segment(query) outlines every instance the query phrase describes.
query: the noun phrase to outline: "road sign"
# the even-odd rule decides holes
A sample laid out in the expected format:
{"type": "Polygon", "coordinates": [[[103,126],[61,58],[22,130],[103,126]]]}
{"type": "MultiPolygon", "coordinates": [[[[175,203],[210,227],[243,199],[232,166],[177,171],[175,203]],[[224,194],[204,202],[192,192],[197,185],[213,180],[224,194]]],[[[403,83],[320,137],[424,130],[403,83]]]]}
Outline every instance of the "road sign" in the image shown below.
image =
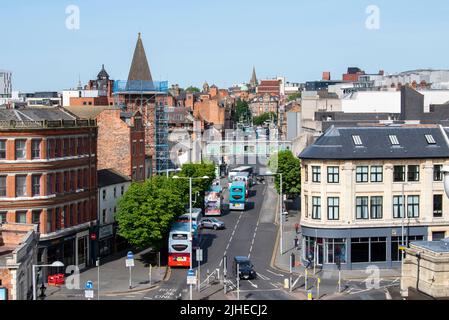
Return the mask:
{"type": "Polygon", "coordinates": [[[406,250],[407,247],[405,246],[399,246],[399,250],[403,250],[402,251],[406,250]]]}
{"type": "Polygon", "coordinates": [[[203,250],[201,249],[197,249],[196,252],[196,261],[198,262],[202,262],[203,260],[203,250]]]}
{"type": "Polygon", "coordinates": [[[127,259],[134,259],[134,255],[132,251],[129,251],[127,254],[127,259]]]}
{"type": "Polygon", "coordinates": [[[89,281],[86,282],[85,287],[86,290],[92,290],[93,288],[93,282],[89,280],[89,281]]]}
{"type": "Polygon", "coordinates": [[[94,297],[94,290],[85,290],[85,298],[89,299],[93,299],[94,297]]]}
{"type": "Polygon", "coordinates": [[[189,269],[189,270],[187,274],[187,284],[190,285],[195,285],[196,283],[196,277],[195,273],[193,269],[189,269]]]}
{"type": "Polygon", "coordinates": [[[133,267],[135,266],[134,261],[134,259],[126,259],[126,267],[133,267]]]}

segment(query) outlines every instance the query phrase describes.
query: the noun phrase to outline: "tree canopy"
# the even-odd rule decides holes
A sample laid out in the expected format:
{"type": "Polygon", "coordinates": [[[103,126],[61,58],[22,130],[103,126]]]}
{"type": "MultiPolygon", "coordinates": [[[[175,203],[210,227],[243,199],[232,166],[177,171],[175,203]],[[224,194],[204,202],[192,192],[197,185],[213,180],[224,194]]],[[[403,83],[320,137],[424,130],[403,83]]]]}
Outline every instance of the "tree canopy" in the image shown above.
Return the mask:
{"type": "Polygon", "coordinates": [[[238,122],[242,121],[248,123],[250,122],[251,118],[251,112],[247,101],[246,101],[239,99],[236,104],[234,116],[234,122],[238,122]]]}
{"type": "Polygon", "coordinates": [[[192,93],[196,93],[202,91],[198,88],[193,86],[190,86],[184,90],[187,92],[192,93]]]}
{"type": "Polygon", "coordinates": [[[291,101],[298,100],[296,99],[301,98],[301,92],[299,92],[289,95],[287,100],[290,102],[291,101]]]}
{"type": "Polygon", "coordinates": [[[253,118],[253,121],[254,125],[261,125],[265,123],[265,121],[272,119],[273,119],[274,122],[277,122],[277,117],[276,113],[272,112],[267,112],[269,113],[264,113],[259,116],[253,118]]]}
{"type": "MultiPolygon", "coordinates": [[[[299,158],[295,157],[290,150],[285,150],[277,153],[270,157],[269,164],[269,168],[273,173],[282,173],[283,182],[283,186],[282,191],[290,197],[297,196],[300,194],[301,188],[301,178],[300,173],[301,167],[299,158]]],[[[280,176],[281,175],[277,174],[275,178],[275,186],[279,194],[280,192],[280,176]]]]}

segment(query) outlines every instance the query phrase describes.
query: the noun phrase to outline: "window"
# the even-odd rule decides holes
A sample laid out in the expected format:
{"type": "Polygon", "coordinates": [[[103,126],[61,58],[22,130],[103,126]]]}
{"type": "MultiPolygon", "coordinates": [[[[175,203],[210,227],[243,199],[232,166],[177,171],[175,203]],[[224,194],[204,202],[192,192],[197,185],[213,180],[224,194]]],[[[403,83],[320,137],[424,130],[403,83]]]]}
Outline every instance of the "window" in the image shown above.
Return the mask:
{"type": "Polygon", "coordinates": [[[359,135],[353,135],[352,137],[353,141],[356,146],[360,146],[363,145],[362,141],[359,135]]]}
{"type": "Polygon", "coordinates": [[[136,171],[135,167],[132,171],[132,179],[135,180],[136,180],[136,171]]]}
{"type": "Polygon", "coordinates": [[[6,159],[6,140],[0,140],[0,159],[6,159]]]}
{"type": "Polygon", "coordinates": [[[364,196],[362,197],[356,197],[356,219],[368,219],[368,197],[364,196]]]}
{"type": "Polygon", "coordinates": [[[113,192],[114,198],[118,197],[117,196],[117,192],[115,191],[117,191],[116,188],[117,187],[114,187],[113,192]]]}
{"type": "Polygon", "coordinates": [[[356,169],[356,182],[360,183],[364,182],[368,182],[368,166],[357,166],[356,169]]]}
{"type": "Polygon", "coordinates": [[[398,139],[396,135],[389,135],[389,138],[391,145],[399,145],[399,143],[398,139]]]}
{"type": "Polygon", "coordinates": [[[437,232],[432,232],[432,241],[439,241],[445,239],[445,231],[435,231],[437,232]]]}
{"type": "Polygon", "coordinates": [[[47,228],[46,232],[49,233],[52,231],[53,215],[53,211],[52,209],[48,209],[47,212],[47,228]]]}
{"type": "Polygon", "coordinates": [[[7,176],[0,176],[0,197],[6,197],[7,193],[6,188],[7,183],[6,185],[7,176]]]}
{"type": "Polygon", "coordinates": [[[321,181],[321,167],[317,166],[312,166],[312,182],[316,183],[320,183],[321,181]]]}
{"type": "Polygon", "coordinates": [[[82,223],[82,212],[83,208],[82,203],[78,203],[77,218],[77,223],[80,224],[82,223]]]}
{"type": "Polygon", "coordinates": [[[75,207],[74,205],[70,205],[69,208],[69,225],[72,226],[74,225],[74,213],[75,207]]]}
{"type": "Polygon", "coordinates": [[[402,196],[394,196],[393,199],[393,218],[403,218],[404,207],[403,198],[402,196]]]}
{"type": "Polygon", "coordinates": [[[321,219],[321,197],[312,197],[312,203],[313,207],[312,208],[312,219],[321,219]]]}
{"type": "Polygon", "coordinates": [[[52,157],[52,152],[54,149],[54,140],[52,139],[47,139],[47,159],[51,159],[52,157]]]}
{"type": "Polygon", "coordinates": [[[82,170],[78,170],[77,177],[77,189],[81,189],[82,187],[82,170]]]}
{"type": "Polygon", "coordinates": [[[63,190],[61,191],[66,192],[68,191],[68,189],[69,176],[68,172],[64,172],[62,176],[63,176],[63,190]]]}
{"type": "Polygon", "coordinates": [[[57,158],[61,157],[61,139],[56,139],[55,142],[55,157],[57,158]]]}
{"type": "Polygon", "coordinates": [[[309,216],[309,209],[308,211],[309,206],[308,201],[309,203],[309,197],[306,195],[305,194],[304,201],[304,205],[305,217],[308,218],[309,216]]]}
{"type": "Polygon", "coordinates": [[[393,175],[394,182],[404,182],[405,180],[405,166],[394,166],[394,170],[393,175]]]}
{"type": "Polygon", "coordinates": [[[3,211],[1,211],[0,214],[0,224],[5,223],[6,223],[7,216],[7,212],[3,211]]]}
{"type": "Polygon", "coordinates": [[[434,173],[433,177],[434,181],[443,181],[442,165],[434,165],[434,173]]]}
{"type": "Polygon", "coordinates": [[[370,239],[370,261],[373,262],[382,262],[387,260],[386,257],[387,252],[386,247],[387,249],[386,243],[387,245],[386,237],[374,237],[370,239]]]}
{"type": "Polygon", "coordinates": [[[427,134],[426,136],[425,134],[425,137],[427,141],[428,144],[436,144],[436,143],[433,136],[431,134],[427,134]]]}
{"type": "Polygon", "coordinates": [[[66,157],[69,155],[69,139],[64,139],[63,142],[63,156],[66,157]]]}
{"type": "Polygon", "coordinates": [[[132,155],[135,155],[136,153],[136,141],[133,141],[132,146],[132,155]]]}
{"type": "Polygon", "coordinates": [[[383,167],[381,166],[371,166],[371,182],[382,182],[383,180],[383,167]]]}
{"type": "Polygon", "coordinates": [[[32,224],[34,224],[38,225],[38,232],[40,232],[40,221],[41,211],[39,210],[33,210],[32,213],[32,224]]]}
{"type": "Polygon", "coordinates": [[[305,182],[308,182],[309,179],[308,174],[309,170],[309,166],[308,165],[304,166],[305,171],[304,169],[305,182]]]}
{"type": "Polygon", "coordinates": [[[326,250],[327,254],[326,259],[326,263],[336,263],[339,259],[341,263],[346,263],[346,239],[326,239],[326,250]]]}
{"type": "Polygon", "coordinates": [[[106,198],[106,190],[104,189],[102,193],[102,197],[104,201],[106,198]]]}
{"type": "Polygon", "coordinates": [[[26,180],[27,176],[25,175],[19,175],[15,177],[16,189],[16,197],[21,197],[26,196],[26,180]]]}
{"type": "Polygon", "coordinates": [[[71,156],[75,155],[75,139],[71,139],[69,140],[70,142],[70,153],[69,151],[70,155],[71,156]]]}
{"type": "Polygon", "coordinates": [[[417,196],[408,196],[407,202],[408,206],[408,210],[407,210],[409,219],[410,218],[415,218],[419,217],[419,196],[415,195],[417,196]]]}
{"type": "Polygon", "coordinates": [[[433,198],[433,216],[436,217],[442,217],[442,199],[443,201],[442,195],[434,195],[433,198]]]}
{"type": "Polygon", "coordinates": [[[41,140],[37,140],[35,139],[33,140],[32,141],[32,159],[40,159],[41,157],[40,147],[41,145],[41,140]]]}
{"type": "Polygon", "coordinates": [[[328,183],[339,183],[339,167],[332,166],[327,168],[327,177],[328,183]]]}
{"type": "Polygon", "coordinates": [[[140,179],[144,179],[144,170],[143,166],[140,166],[139,169],[139,175],[140,179]]]}
{"type": "Polygon", "coordinates": [[[82,138],[77,138],[77,156],[81,156],[83,154],[82,145],[82,138]]]}
{"type": "Polygon", "coordinates": [[[121,186],[121,195],[125,194],[124,193],[124,186],[121,186]]]}
{"type": "Polygon", "coordinates": [[[381,196],[374,196],[372,197],[371,198],[371,219],[382,219],[383,215],[382,209],[383,205],[383,197],[381,196]]]}
{"type": "Polygon", "coordinates": [[[408,242],[407,240],[407,236],[403,237],[405,238],[404,244],[402,241],[402,236],[395,236],[391,238],[391,257],[392,261],[401,261],[402,259],[402,253],[400,249],[399,251],[399,246],[403,244],[406,245],[412,241],[421,241],[423,240],[423,236],[408,236],[408,242]]]}
{"type": "Polygon", "coordinates": [[[16,140],[15,143],[15,159],[25,159],[26,157],[26,140],[16,140]]]}
{"type": "Polygon", "coordinates": [[[16,211],[16,223],[25,224],[27,223],[26,216],[27,215],[27,211],[16,211]]]}
{"type": "Polygon", "coordinates": [[[33,197],[38,196],[40,196],[40,185],[41,175],[33,175],[32,178],[32,195],[33,197]]]}
{"type": "Polygon", "coordinates": [[[106,209],[103,209],[102,214],[102,223],[105,224],[106,222],[106,209]]]}
{"type": "Polygon", "coordinates": [[[328,220],[338,220],[339,218],[339,198],[337,197],[329,197],[328,200],[328,220]]]}
{"type": "Polygon", "coordinates": [[[69,175],[70,177],[70,191],[72,191],[72,192],[76,190],[75,185],[75,171],[70,171],[69,175]]]}
{"type": "Polygon", "coordinates": [[[55,176],[55,191],[56,193],[60,193],[61,191],[61,181],[62,175],[60,173],[56,173],[55,176]]]}
{"type": "Polygon", "coordinates": [[[407,177],[408,175],[408,181],[412,181],[413,182],[419,181],[419,166],[417,165],[409,165],[408,168],[408,172],[407,177]]]}
{"type": "Polygon", "coordinates": [[[61,228],[61,210],[60,208],[56,208],[55,211],[56,226],[56,230],[60,230],[61,228]]]}
{"type": "Polygon", "coordinates": [[[351,260],[353,263],[364,262],[369,262],[369,238],[352,238],[351,241],[351,260]]]}

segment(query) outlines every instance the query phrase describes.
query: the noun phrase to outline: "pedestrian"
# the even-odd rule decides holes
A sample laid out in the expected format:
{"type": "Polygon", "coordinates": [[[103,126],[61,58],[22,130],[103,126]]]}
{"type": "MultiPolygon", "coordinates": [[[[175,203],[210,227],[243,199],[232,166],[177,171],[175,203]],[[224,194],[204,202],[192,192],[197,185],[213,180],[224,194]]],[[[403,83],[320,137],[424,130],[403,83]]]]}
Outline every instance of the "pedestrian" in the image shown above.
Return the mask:
{"type": "Polygon", "coordinates": [[[299,232],[299,223],[296,223],[295,226],[296,234],[300,233],[299,232]]]}
{"type": "Polygon", "coordinates": [[[294,245],[296,249],[298,246],[298,242],[299,240],[297,236],[296,236],[294,240],[294,245]]]}

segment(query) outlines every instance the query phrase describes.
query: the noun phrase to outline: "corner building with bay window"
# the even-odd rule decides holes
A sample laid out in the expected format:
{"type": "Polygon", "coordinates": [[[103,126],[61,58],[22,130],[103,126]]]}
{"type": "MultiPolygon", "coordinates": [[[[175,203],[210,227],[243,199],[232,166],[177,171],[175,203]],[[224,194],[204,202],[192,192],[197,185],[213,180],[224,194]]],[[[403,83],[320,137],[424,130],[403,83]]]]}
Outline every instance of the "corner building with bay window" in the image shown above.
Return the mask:
{"type": "Polygon", "coordinates": [[[449,164],[448,130],[442,127],[434,125],[379,125],[368,127],[331,127],[311,145],[300,154],[302,191],[301,202],[302,259],[305,264],[310,256],[317,264],[325,269],[336,269],[338,259],[342,269],[363,269],[372,264],[382,268],[395,268],[401,265],[401,252],[399,248],[404,238],[404,244],[418,240],[439,240],[449,236],[449,202],[444,191],[442,167],[449,164]]]}
{"type": "MultiPolygon", "coordinates": [[[[62,261],[65,266],[76,265],[81,269],[89,265],[95,250],[94,242],[90,240],[90,234],[96,225],[97,209],[97,161],[96,157],[97,127],[94,120],[81,120],[69,113],[56,108],[43,109],[0,110],[0,222],[31,224],[37,224],[40,237],[38,256],[38,264],[50,264],[55,261],[62,261]]],[[[49,273],[62,272],[62,270],[49,270],[49,273]]]]}

